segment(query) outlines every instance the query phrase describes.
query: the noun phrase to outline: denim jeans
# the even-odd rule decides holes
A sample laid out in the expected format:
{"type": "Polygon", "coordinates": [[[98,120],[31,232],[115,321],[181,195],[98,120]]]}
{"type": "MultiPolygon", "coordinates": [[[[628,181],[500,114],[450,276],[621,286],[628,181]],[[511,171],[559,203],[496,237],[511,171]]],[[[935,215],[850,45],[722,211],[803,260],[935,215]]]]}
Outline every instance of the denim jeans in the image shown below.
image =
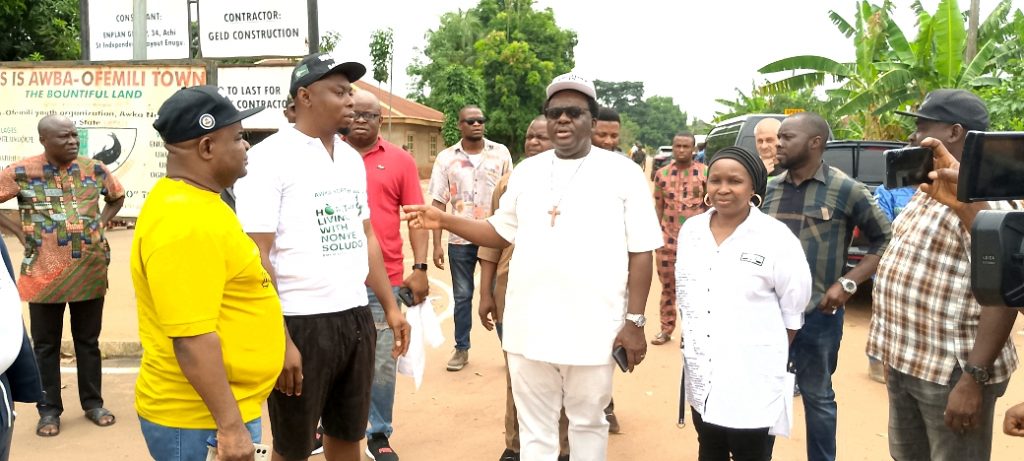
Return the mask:
{"type": "Polygon", "coordinates": [[[449,244],[448,256],[451,273],[455,304],[454,313],[455,335],[455,348],[461,350],[470,350],[470,336],[473,320],[473,312],[472,303],[474,291],[474,273],[477,262],[478,246],[470,244],[464,245],[457,245],[449,244]]]}
{"type": "MultiPolygon", "coordinates": [[[[160,425],[139,417],[141,429],[150,454],[155,461],[206,461],[209,442],[214,441],[216,437],[216,430],[174,428],[160,425]]],[[[245,423],[254,443],[261,443],[261,418],[245,423]]]]}
{"type": "MultiPolygon", "coordinates": [[[[382,433],[390,437],[393,431],[392,423],[396,380],[396,361],[392,356],[394,341],[393,332],[387,323],[382,304],[371,289],[367,288],[369,304],[377,331],[374,371],[369,412],[369,427],[367,431],[367,436],[374,433],[382,433]]],[[[397,294],[400,287],[396,286],[391,289],[397,300],[397,294]]]]}
{"type": "Polygon", "coordinates": [[[899,461],[909,461],[926,460],[945,461],[961,460],[988,461],[991,455],[994,409],[995,401],[1006,392],[1008,381],[986,385],[982,391],[981,413],[978,419],[979,427],[964,434],[952,431],[945,426],[944,415],[949,395],[962,374],[958,366],[952,373],[949,384],[941,385],[919,379],[888,368],[887,388],[889,399],[889,446],[892,459],[899,461]]]}
{"type": "Polygon", "coordinates": [[[837,368],[838,354],[843,331],[843,322],[845,309],[839,309],[835,314],[827,313],[815,309],[805,315],[805,323],[796,336],[791,346],[791,355],[804,406],[807,431],[807,461],[834,461],[836,457],[837,406],[832,383],[832,375],[837,368]]]}

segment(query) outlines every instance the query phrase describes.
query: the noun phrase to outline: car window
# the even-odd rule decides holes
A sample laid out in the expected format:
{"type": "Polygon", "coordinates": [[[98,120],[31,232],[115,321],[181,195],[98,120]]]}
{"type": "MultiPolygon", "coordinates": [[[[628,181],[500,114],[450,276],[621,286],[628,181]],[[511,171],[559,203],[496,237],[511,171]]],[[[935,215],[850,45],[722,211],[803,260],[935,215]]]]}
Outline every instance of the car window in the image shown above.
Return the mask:
{"type": "Polygon", "coordinates": [[[849,176],[854,178],[853,165],[853,146],[845,145],[828,146],[825,151],[823,157],[824,162],[829,166],[838,168],[849,176]]]}
{"type": "Polygon", "coordinates": [[[706,144],[707,160],[710,161],[714,154],[723,148],[735,145],[742,123],[736,123],[728,125],[716,127],[708,136],[706,140],[706,144]]]}
{"type": "Polygon", "coordinates": [[[884,182],[885,178],[885,163],[883,153],[885,150],[895,148],[893,147],[869,146],[863,146],[860,151],[860,155],[858,173],[858,180],[867,184],[880,184],[884,182]]]}

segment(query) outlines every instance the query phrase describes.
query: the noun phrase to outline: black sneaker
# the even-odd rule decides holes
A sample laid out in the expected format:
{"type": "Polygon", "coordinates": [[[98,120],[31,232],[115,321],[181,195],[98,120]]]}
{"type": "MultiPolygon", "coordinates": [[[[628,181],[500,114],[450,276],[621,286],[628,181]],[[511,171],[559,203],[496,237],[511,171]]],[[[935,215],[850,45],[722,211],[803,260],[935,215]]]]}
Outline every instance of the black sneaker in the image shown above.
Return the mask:
{"type": "Polygon", "coordinates": [[[398,455],[391,447],[387,436],[382,433],[372,433],[367,440],[367,444],[366,453],[370,459],[377,461],[399,461],[398,455]]]}
{"type": "Polygon", "coordinates": [[[520,455],[510,449],[505,449],[498,461],[520,461],[520,455]]]}
{"type": "Polygon", "coordinates": [[[311,455],[315,455],[320,454],[324,452],[323,443],[324,430],[323,427],[318,425],[315,435],[314,445],[314,449],[311,451],[311,455]]]}

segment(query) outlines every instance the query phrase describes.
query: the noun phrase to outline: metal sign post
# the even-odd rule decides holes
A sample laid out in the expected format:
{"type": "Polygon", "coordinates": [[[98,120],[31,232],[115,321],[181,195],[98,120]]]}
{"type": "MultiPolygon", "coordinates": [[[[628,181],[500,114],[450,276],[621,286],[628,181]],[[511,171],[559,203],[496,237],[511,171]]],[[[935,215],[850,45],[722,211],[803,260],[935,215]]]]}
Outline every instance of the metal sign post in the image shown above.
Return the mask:
{"type": "Polygon", "coordinates": [[[133,0],[133,60],[147,60],[147,55],[148,38],[147,29],[147,0],[133,0]]]}

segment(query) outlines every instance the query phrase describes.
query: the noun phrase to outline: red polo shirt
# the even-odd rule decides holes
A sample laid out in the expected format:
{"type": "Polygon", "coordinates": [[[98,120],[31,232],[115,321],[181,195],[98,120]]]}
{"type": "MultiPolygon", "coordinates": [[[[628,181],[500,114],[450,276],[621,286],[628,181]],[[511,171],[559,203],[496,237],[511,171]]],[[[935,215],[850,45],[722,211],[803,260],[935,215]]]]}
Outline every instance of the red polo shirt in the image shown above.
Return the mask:
{"type": "Polygon", "coordinates": [[[392,287],[402,284],[404,277],[403,243],[400,231],[400,207],[404,205],[418,205],[424,203],[417,167],[412,155],[400,148],[378,137],[378,143],[363,156],[367,177],[368,202],[372,227],[383,252],[383,257],[392,287]]]}

